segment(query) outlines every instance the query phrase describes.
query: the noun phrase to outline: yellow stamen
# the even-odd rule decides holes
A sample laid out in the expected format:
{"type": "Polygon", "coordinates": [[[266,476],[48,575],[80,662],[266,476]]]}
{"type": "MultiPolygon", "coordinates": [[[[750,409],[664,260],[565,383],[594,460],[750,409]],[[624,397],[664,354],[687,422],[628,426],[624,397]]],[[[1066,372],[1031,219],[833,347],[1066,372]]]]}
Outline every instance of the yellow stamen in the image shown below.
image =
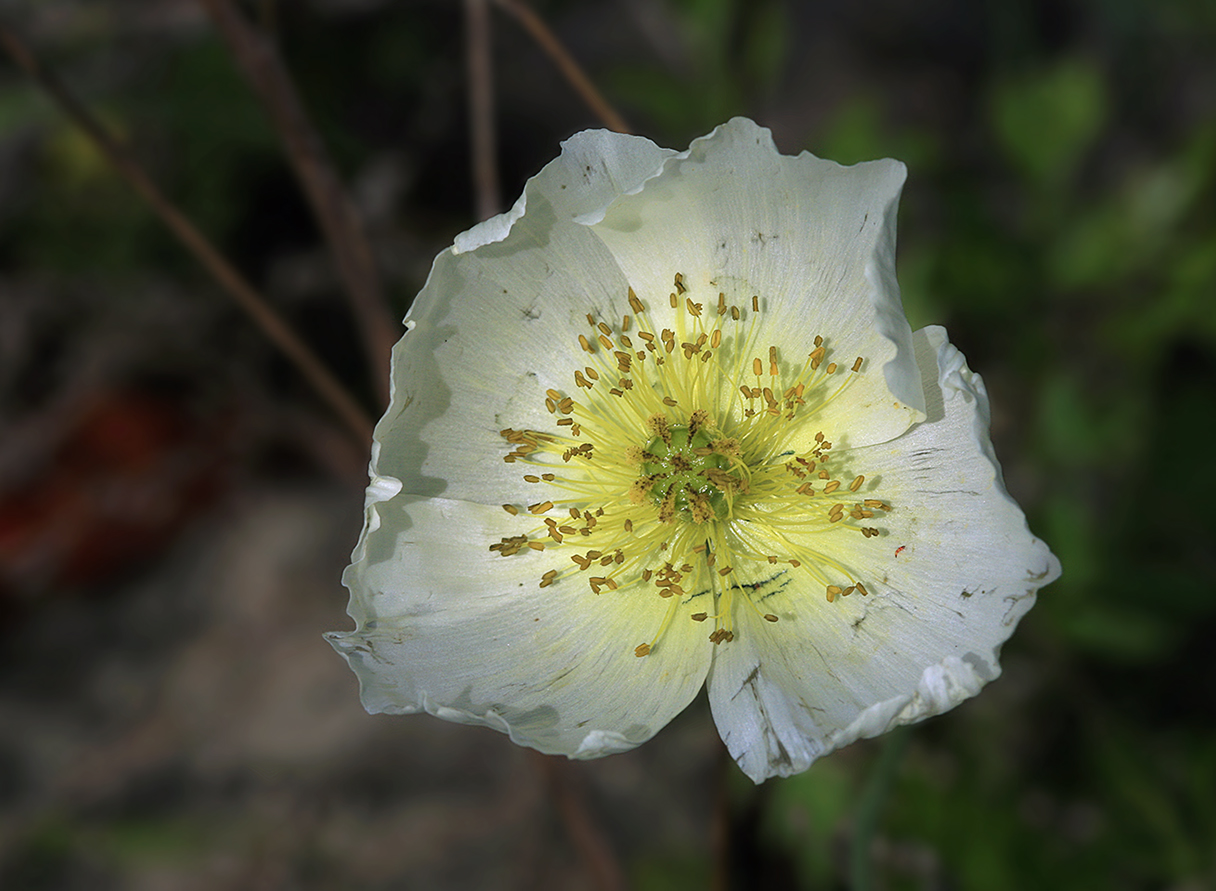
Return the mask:
{"type": "MultiPolygon", "coordinates": [[[[812,593],[823,590],[830,603],[867,590],[852,569],[832,557],[831,533],[846,529],[874,539],[880,531],[860,524],[892,506],[879,498],[856,499],[867,477],[840,478],[827,434],[842,438],[826,409],[856,378],[830,379],[838,369],[821,334],[801,364],[782,360],[784,345],[759,342],[762,314],[759,294],[749,296],[752,315],[746,319],[724,289],[677,273],[669,300],[672,327],[657,329],[650,322],[644,302],[629,288],[622,305],[587,315],[588,330],[571,349],[572,376],[578,399],[552,388],[536,393],[555,432],[505,429],[506,463],[526,465],[525,482],[556,487],[551,498],[521,507],[501,505],[516,528],[489,549],[500,556],[536,562],[540,589],[585,572],[587,597],[612,593],[615,608],[637,612],[641,621],[654,621],[653,637],[635,648],[636,656],[668,657],[659,642],[677,615],[714,623],[708,638],[717,646],[736,638],[738,609],[748,610],[768,624],[801,612],[813,622],[812,593]],[[819,493],[842,499],[825,511],[819,493]],[[717,308],[711,325],[704,312],[705,300],[717,308]],[[663,602],[662,616],[642,617],[663,602]],[[617,331],[599,316],[621,319],[617,331]],[[543,516],[560,504],[560,518],[543,516]],[[758,608],[771,597],[773,611],[758,608]]],[[[855,358],[851,371],[861,370],[863,357],[855,358]]]]}

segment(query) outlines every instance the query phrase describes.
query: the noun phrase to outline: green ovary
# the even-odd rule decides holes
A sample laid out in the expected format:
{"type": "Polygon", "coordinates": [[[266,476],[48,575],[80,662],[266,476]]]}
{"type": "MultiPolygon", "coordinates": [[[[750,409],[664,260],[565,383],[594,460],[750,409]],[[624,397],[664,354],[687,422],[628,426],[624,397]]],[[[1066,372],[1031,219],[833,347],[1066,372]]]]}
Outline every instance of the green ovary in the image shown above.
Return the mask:
{"type": "Polygon", "coordinates": [[[725,519],[731,512],[731,495],[738,490],[740,481],[731,473],[732,461],[714,448],[721,437],[703,427],[693,432],[689,426],[672,426],[664,431],[665,435],[655,436],[644,450],[642,468],[651,498],[660,510],[660,519],[670,522],[679,514],[697,523],[725,519]]]}

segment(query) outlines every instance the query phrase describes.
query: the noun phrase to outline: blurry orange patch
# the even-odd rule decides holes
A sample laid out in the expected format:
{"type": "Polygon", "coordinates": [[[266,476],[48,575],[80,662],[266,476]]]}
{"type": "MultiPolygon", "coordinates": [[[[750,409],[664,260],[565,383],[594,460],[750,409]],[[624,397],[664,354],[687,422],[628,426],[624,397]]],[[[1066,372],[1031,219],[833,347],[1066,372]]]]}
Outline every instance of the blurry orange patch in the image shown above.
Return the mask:
{"type": "Polygon", "coordinates": [[[192,514],[214,498],[219,489],[222,458],[218,432],[204,429],[177,400],[143,393],[120,391],[101,395],[90,401],[67,427],[57,446],[17,484],[0,491],[0,596],[26,596],[62,586],[71,587],[101,583],[157,555],[171,541],[192,514]]]}

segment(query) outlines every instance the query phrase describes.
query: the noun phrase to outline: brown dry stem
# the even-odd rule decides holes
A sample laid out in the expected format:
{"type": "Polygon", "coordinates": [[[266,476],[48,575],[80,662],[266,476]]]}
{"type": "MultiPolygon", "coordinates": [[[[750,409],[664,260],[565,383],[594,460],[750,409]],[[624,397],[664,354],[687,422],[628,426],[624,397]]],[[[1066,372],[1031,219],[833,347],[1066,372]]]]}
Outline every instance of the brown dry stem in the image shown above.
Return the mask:
{"type": "Polygon", "coordinates": [[[0,44],[8,55],[89,139],[108,163],[146,202],[172,233],[295,366],[323,400],[328,403],[350,431],[364,444],[371,441],[372,421],[351,395],[311,349],[262,296],[218,251],[201,231],[162,193],[124,145],[108,132],[98,120],[36,57],[16,34],[0,23],[0,44]]]}
{"type": "Polygon", "coordinates": [[[391,348],[401,332],[387,307],[372,251],[367,241],[359,215],[342,184],[275,45],[227,0],[198,0],[211,17],[238,66],[268,112],[296,176],[301,185],[331,251],[363,341],[373,381],[382,405],[387,405],[391,348]]]}

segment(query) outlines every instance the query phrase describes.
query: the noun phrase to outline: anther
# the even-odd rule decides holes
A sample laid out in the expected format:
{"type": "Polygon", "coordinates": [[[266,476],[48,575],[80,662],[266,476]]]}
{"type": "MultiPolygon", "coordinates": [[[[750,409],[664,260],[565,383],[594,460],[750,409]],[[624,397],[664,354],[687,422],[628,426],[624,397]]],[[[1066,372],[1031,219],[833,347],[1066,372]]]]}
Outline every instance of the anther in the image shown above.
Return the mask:
{"type": "Polygon", "coordinates": [[[635,648],[634,652],[635,656],[640,658],[648,655],[651,651],[650,645],[646,643],[642,643],[635,648]]]}
{"type": "Polygon", "coordinates": [[[513,505],[509,504],[503,504],[502,509],[510,515],[515,516],[519,514],[518,508],[513,505]]]}
{"type": "Polygon", "coordinates": [[[857,492],[863,483],[864,481],[864,475],[859,475],[850,483],[849,488],[852,492],[857,492]]]}

